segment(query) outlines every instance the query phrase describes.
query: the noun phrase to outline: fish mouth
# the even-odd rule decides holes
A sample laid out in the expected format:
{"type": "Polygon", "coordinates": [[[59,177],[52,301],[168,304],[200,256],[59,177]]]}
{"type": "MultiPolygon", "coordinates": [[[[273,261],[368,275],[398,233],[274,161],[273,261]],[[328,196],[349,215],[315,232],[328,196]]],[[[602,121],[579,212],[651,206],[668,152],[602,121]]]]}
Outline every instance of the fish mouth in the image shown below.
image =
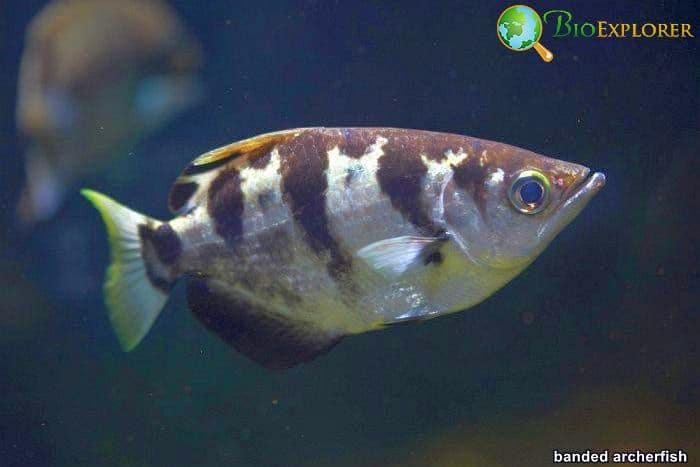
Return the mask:
{"type": "Polygon", "coordinates": [[[578,185],[574,186],[574,190],[572,194],[568,196],[568,197],[561,207],[562,208],[570,204],[576,204],[582,201],[586,202],[592,198],[605,184],[606,178],[604,174],[600,172],[595,172],[585,177],[584,177],[578,185]]]}
{"type": "Polygon", "coordinates": [[[600,190],[605,185],[606,179],[605,175],[600,172],[595,172],[589,175],[588,169],[586,173],[579,184],[573,186],[571,193],[564,196],[564,200],[556,209],[556,211],[549,221],[544,224],[538,231],[538,236],[551,238],[557,234],[579,214],[587,204],[600,190]]]}

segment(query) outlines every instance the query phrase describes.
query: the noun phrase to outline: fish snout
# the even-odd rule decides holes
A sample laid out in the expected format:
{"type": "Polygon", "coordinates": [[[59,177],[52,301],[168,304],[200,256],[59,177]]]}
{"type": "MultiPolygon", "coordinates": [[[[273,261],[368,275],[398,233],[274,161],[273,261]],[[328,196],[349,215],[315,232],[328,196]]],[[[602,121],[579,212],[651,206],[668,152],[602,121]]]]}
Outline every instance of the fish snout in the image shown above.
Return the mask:
{"type": "Polygon", "coordinates": [[[556,210],[546,223],[542,225],[538,232],[539,238],[552,238],[557,234],[577,216],[594,196],[595,196],[606,183],[606,178],[604,174],[600,172],[595,172],[591,174],[588,168],[584,173],[583,180],[568,193],[556,210]]]}

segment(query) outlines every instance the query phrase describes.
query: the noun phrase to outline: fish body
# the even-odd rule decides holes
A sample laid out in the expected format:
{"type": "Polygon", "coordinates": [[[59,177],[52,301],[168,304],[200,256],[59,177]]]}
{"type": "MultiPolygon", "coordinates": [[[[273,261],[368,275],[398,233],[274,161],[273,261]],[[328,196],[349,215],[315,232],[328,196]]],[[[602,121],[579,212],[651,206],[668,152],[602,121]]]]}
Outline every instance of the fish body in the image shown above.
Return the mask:
{"type": "Polygon", "coordinates": [[[44,8],[31,23],[28,29],[20,67],[16,118],[19,131],[28,142],[26,158],[27,181],[20,200],[19,213],[22,220],[31,223],[48,218],[59,207],[63,194],[77,179],[102,166],[136,139],[161,125],[174,115],[195,103],[200,93],[197,75],[201,60],[200,46],[188,33],[175,12],[159,0],[56,0],[44,8]]]}
{"type": "Polygon", "coordinates": [[[238,350],[269,368],[285,368],[309,360],[333,347],[343,336],[379,329],[395,323],[426,319],[470,308],[492,294],[523,270],[576,215],[604,183],[604,176],[579,165],[552,159],[505,144],[451,134],[388,128],[306,128],[267,134],[211,151],[194,160],[177,180],[169,197],[170,209],[180,214],[169,222],[160,222],[135,213],[92,191],[85,192],[107,221],[120,226],[121,232],[131,232],[128,243],[113,242],[113,267],[135,256],[144,262],[138,284],[154,298],[149,312],[144,313],[143,301],[118,285],[125,280],[122,273],[110,272],[106,287],[107,302],[118,335],[125,349],[133,348],[146,333],[176,279],[187,276],[189,306],[198,318],[238,350]]]}

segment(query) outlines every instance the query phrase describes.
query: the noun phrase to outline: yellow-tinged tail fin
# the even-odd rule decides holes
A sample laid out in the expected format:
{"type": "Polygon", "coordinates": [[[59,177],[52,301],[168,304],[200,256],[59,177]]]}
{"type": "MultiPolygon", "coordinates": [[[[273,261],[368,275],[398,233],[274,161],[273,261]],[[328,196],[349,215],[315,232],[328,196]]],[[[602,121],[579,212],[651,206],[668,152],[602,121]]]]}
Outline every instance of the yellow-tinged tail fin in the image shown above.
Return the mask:
{"type": "Polygon", "coordinates": [[[144,259],[142,240],[138,230],[143,226],[162,224],[160,222],[138,213],[95,191],[84,189],[80,193],[87,198],[100,213],[105,224],[111,251],[111,263],[107,270],[104,286],[105,300],[109,313],[110,320],[123,350],[129,351],[136,347],[148,332],[168,298],[167,288],[160,287],[147,275],[148,259],[144,259]]]}

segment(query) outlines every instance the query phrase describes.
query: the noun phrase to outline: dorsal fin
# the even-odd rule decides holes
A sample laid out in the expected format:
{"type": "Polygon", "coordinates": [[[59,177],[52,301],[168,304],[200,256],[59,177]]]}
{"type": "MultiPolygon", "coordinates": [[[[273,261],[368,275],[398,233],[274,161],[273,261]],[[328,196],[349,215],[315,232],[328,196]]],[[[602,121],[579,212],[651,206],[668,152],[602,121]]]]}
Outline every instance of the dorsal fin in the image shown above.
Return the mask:
{"type": "Polygon", "coordinates": [[[282,142],[297,135],[306,129],[301,128],[265,134],[233,143],[207,152],[193,160],[176,180],[169,194],[168,203],[170,211],[174,213],[182,213],[197,205],[200,196],[208,186],[217,168],[223,165],[233,164],[235,168],[240,168],[269,153],[276,146],[282,142]]]}
{"type": "Polygon", "coordinates": [[[222,161],[229,159],[237,158],[241,165],[263,155],[267,152],[266,149],[270,149],[282,141],[291,137],[303,131],[305,129],[293,129],[270,133],[261,135],[240,141],[218,148],[212,150],[201,155],[191,162],[191,166],[195,167],[199,167],[222,161]]]}

